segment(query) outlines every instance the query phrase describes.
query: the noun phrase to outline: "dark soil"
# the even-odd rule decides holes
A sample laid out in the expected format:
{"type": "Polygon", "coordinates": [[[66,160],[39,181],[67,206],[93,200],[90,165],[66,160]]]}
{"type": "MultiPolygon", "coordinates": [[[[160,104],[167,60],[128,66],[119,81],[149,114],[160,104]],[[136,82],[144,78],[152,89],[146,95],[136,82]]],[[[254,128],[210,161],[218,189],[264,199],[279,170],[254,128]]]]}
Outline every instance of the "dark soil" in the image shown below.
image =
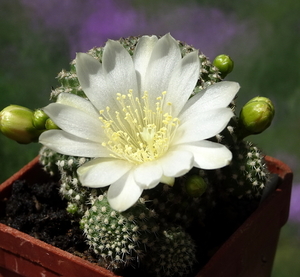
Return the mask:
{"type": "Polygon", "coordinates": [[[36,238],[61,249],[82,257],[83,256],[91,262],[96,262],[96,259],[85,242],[85,238],[82,231],[79,227],[79,220],[73,217],[66,210],[67,202],[62,200],[58,192],[58,184],[54,182],[50,183],[29,185],[24,181],[17,180],[12,187],[12,196],[4,201],[4,214],[0,218],[0,222],[28,234],[36,238]]]}

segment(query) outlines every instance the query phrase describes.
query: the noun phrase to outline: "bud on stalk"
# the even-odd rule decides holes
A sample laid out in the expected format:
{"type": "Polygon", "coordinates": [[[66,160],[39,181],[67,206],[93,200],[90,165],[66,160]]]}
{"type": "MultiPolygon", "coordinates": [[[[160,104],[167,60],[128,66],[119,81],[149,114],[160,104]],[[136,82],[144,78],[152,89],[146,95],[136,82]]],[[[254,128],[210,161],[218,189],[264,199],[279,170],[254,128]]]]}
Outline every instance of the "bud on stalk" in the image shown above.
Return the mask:
{"type": "Polygon", "coordinates": [[[213,64],[216,68],[217,67],[221,74],[221,77],[224,78],[233,70],[234,64],[233,60],[227,55],[221,54],[223,55],[219,55],[214,59],[213,64]]]}
{"type": "Polygon", "coordinates": [[[34,112],[27,108],[21,106],[15,105],[10,105],[2,110],[0,113],[0,130],[5,136],[22,144],[26,144],[37,141],[39,136],[44,130],[37,130],[33,123],[33,116],[34,112]]]}
{"type": "Polygon", "coordinates": [[[263,97],[255,97],[245,104],[240,113],[239,120],[239,126],[242,138],[253,134],[258,134],[264,131],[270,126],[274,116],[275,112],[274,107],[272,103],[269,98],[263,97]]]}

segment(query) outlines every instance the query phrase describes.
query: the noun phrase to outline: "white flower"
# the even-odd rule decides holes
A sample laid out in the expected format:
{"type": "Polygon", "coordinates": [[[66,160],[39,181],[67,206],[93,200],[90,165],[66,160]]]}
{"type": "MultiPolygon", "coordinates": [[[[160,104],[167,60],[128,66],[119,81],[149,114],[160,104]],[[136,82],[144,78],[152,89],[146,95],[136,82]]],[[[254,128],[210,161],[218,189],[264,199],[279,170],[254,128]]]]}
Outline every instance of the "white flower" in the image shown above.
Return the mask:
{"type": "Polygon", "coordinates": [[[95,158],[78,168],[78,173],[81,183],[85,186],[96,188],[110,185],[108,192],[108,200],[113,209],[123,211],[132,206],[139,198],[143,190],[153,188],[160,182],[172,185],[174,178],[186,173],[193,167],[205,169],[216,169],[227,165],[232,157],[231,152],[223,145],[206,140],[216,135],[225,128],[233,113],[228,106],[239,89],[239,84],[232,82],[221,82],[211,86],[189,99],[200,73],[200,63],[197,50],[182,58],[178,43],[168,34],[159,39],[155,36],[144,36],[140,38],[132,57],[119,42],[109,40],[105,46],[101,63],[88,54],[78,53],[76,59],[77,75],[81,86],[90,101],[69,93],[61,93],[56,103],[51,104],[43,109],[61,129],[44,132],[40,137],[40,143],[62,154],[95,158]]]}

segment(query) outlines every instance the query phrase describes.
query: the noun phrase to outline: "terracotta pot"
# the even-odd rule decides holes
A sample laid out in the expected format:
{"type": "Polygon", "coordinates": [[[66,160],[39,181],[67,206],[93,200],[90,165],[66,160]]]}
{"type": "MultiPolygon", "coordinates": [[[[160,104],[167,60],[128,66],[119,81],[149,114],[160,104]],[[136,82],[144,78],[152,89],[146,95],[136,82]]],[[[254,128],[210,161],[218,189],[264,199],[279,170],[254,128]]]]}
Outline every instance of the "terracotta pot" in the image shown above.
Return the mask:
{"type": "MultiPolygon", "coordinates": [[[[277,189],[265,199],[258,209],[248,218],[222,246],[214,255],[201,271],[195,276],[199,277],[267,277],[271,275],[271,271],[281,227],[285,224],[288,218],[292,178],[292,173],[288,166],[273,158],[267,157],[266,159],[271,172],[276,174],[280,177],[277,189]]],[[[45,243],[19,231],[2,224],[0,224],[0,277],[15,277],[24,276],[28,277],[43,276],[50,277],[55,276],[78,277],[90,276],[97,277],[117,276],[106,269],[94,265],[80,258],[62,250],[45,243]]],[[[25,179],[31,183],[40,181],[48,177],[42,170],[38,162],[38,158],[36,158],[0,186],[0,200],[10,196],[12,183],[18,179],[25,179]]]]}

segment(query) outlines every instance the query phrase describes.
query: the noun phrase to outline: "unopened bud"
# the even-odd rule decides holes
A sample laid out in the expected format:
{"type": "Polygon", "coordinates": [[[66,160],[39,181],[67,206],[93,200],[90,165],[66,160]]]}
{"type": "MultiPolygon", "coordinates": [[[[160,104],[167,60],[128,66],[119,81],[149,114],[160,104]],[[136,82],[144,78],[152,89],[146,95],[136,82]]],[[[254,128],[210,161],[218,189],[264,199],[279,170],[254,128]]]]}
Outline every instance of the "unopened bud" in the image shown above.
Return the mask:
{"type": "Polygon", "coordinates": [[[39,130],[45,129],[45,125],[48,118],[49,118],[47,114],[42,110],[38,109],[39,110],[35,110],[33,116],[33,125],[34,125],[36,129],[41,129],[39,130]]]}
{"type": "Polygon", "coordinates": [[[45,127],[47,130],[56,129],[61,129],[49,118],[46,120],[45,127]]]}
{"type": "Polygon", "coordinates": [[[207,188],[207,184],[206,183],[202,177],[197,175],[191,175],[190,177],[189,175],[186,181],[186,190],[189,195],[193,197],[199,197],[205,192],[207,188]]]}
{"type": "Polygon", "coordinates": [[[10,105],[2,110],[0,114],[0,130],[5,136],[22,144],[26,144],[37,141],[38,138],[42,131],[36,129],[33,123],[33,111],[27,108],[21,106],[15,105],[10,105]]]}
{"type": "Polygon", "coordinates": [[[255,97],[245,104],[240,113],[239,120],[239,126],[244,137],[248,135],[254,134],[258,134],[262,132],[270,126],[274,116],[275,112],[274,107],[272,103],[269,98],[263,97],[255,97]]]}
{"type": "Polygon", "coordinates": [[[213,65],[218,68],[221,73],[221,77],[223,78],[227,75],[233,70],[234,64],[233,60],[227,55],[226,55],[223,54],[216,57],[213,62],[213,65]]]}

